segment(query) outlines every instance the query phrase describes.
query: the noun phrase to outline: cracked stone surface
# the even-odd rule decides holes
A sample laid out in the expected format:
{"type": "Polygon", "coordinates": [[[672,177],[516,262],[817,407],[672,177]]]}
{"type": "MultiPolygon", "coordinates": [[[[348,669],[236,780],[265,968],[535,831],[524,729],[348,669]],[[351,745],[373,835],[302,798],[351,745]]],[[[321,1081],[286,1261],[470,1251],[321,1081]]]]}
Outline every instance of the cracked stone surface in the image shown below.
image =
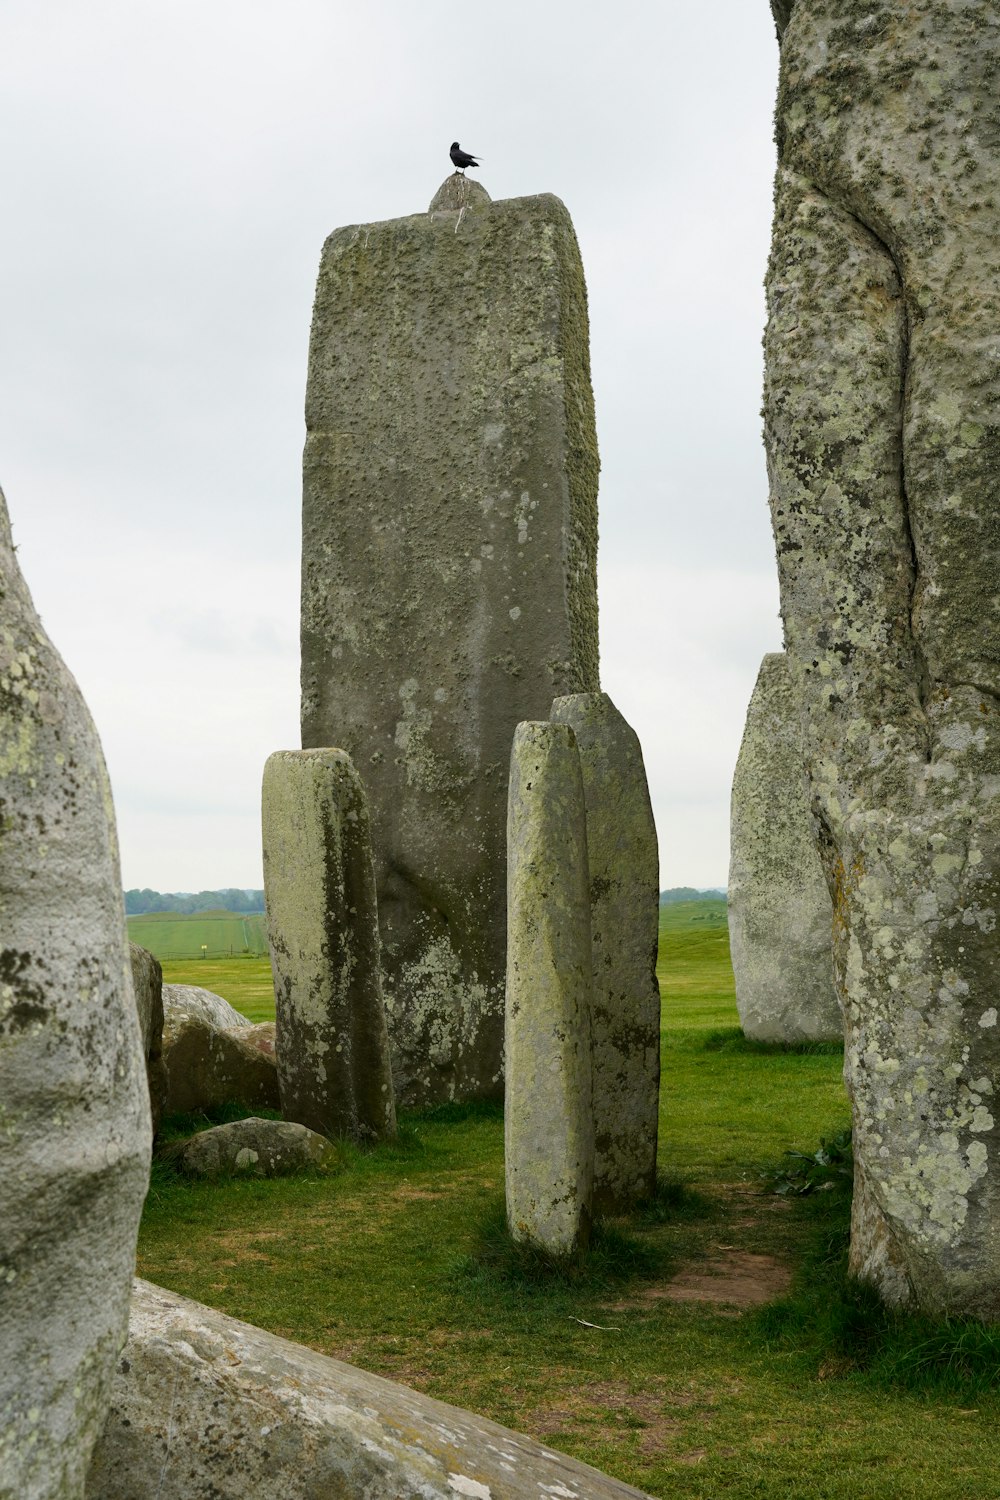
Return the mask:
{"type": "Polygon", "coordinates": [[[835,960],[845,1011],[845,1077],[852,1100],[857,1168],[851,1264],[890,1300],[993,1320],[1000,1317],[1000,1168],[993,1102],[1000,1068],[996,921],[1000,876],[1000,423],[1000,239],[995,232],[1000,173],[1000,15],[981,0],[922,0],[903,6],[840,0],[796,0],[784,29],[776,122],[779,155],[766,343],[765,422],[787,654],[803,713],[804,749],[828,879],[834,894],[835,960]]]}
{"type": "Polygon", "coordinates": [[[309,360],[303,513],[302,656],[302,742],[305,747],[340,746],[352,757],[369,795],[388,1017],[397,1102],[410,1106],[502,1092],[506,792],[511,739],[520,720],[546,718],[554,696],[598,689],[596,570],[598,458],[590,377],[586,292],[577,241],[565,206],[551,194],[492,202],[480,183],[452,175],[437,194],[430,213],[335,230],[324,246],[315,300],[309,360]]]}
{"type": "Polygon", "coordinates": [[[507,1082],[504,1114],[506,1207],[509,1229],[516,1240],[534,1242],[556,1256],[570,1255],[588,1243],[591,1221],[594,1157],[592,1008],[593,989],[586,810],[580,758],[571,726],[527,721],[516,728],[511,755],[508,825],[508,948],[505,1031],[507,1082]]]}
{"type": "Polygon", "coordinates": [[[396,1135],[396,1118],[381,975],[380,945],[368,803],[362,782],[348,754],[336,748],[272,753],[264,769],[262,800],[264,873],[270,954],[275,988],[277,1063],[283,1117],[324,1135],[374,1140],[396,1135]]]}
{"type": "Polygon", "coordinates": [[[737,1007],[745,1036],[770,1043],[839,1040],[844,1032],[833,967],[831,898],[817,848],[808,795],[798,703],[783,652],[764,656],[750,703],[732,787],[728,892],[728,922],[737,1007]]]}
{"type": "Polygon", "coordinates": [[[0,1141],[0,1498],[13,1500],[79,1500],[93,1444],[104,1422],[115,1361],[124,1340],[140,1210],[148,1183],[151,1137],[149,1092],[132,980],[111,794],[98,737],[77,685],[43,630],[16,559],[5,501],[0,493],[0,1141]]]}

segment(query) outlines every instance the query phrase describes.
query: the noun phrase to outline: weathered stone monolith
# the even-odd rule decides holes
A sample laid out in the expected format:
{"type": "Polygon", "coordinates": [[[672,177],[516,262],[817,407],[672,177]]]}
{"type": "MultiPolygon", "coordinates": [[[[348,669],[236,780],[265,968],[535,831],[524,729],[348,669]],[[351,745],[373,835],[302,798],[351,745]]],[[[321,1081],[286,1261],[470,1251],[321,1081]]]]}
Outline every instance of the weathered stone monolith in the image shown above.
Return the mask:
{"type": "Polygon", "coordinates": [[[798,703],[785,655],[779,652],[764,656],[750,702],[732,786],[728,896],[729,937],[738,1011],[745,1036],[754,1040],[791,1043],[842,1039],[843,1022],[833,971],[832,902],[816,843],[814,822],[809,804],[798,703]]]}
{"type": "Polygon", "coordinates": [[[110,1376],[125,1336],[139,1216],[147,1185],[151,1142],[149,1098],[132,982],[111,796],[100,745],[78,687],[43,631],[15,557],[6,505],[0,493],[0,1352],[0,1497],[16,1500],[77,1500],[108,1406],[110,1376]]]}
{"type": "Polygon", "coordinates": [[[591,1016],[593,991],[586,815],[582,774],[573,730],[568,725],[533,722],[519,725],[513,739],[509,787],[507,891],[508,919],[505,1040],[505,1164],[507,1220],[514,1239],[537,1243],[556,1256],[568,1255],[587,1244],[590,1229],[594,1159],[591,1016]]]}
{"type": "Polygon", "coordinates": [[[586,294],[578,247],[568,212],[551,194],[493,202],[478,183],[450,176],[427,214],[337,230],[325,244],[316,295],[309,361],[303,512],[302,737],[304,746],[340,745],[351,754],[369,793],[396,1097],[409,1104],[500,1093],[505,949],[504,903],[506,788],[511,738],[518,721],[545,718],[554,695],[598,689],[596,584],[597,454],[589,364],[586,294]]]}
{"type": "Polygon", "coordinates": [[[163,1048],[164,1013],[162,971],[161,964],[151,952],[136,944],[130,943],[130,961],[136,1005],[146,1064],[146,1071],[150,1102],[151,1120],[154,1138],[158,1130],[167,1090],[167,1078],[162,1054],[163,1048]]]}
{"type": "Polygon", "coordinates": [[[803,715],[805,756],[821,851],[834,899],[835,960],[845,1008],[845,1075],[853,1104],[856,1173],[851,1265],[891,1302],[912,1302],[932,1312],[1000,1318],[1000,1147],[995,1110],[1000,1064],[997,988],[1000,892],[1000,365],[1000,250],[995,207],[1000,191],[1000,16],[985,0],[924,0],[872,8],[841,0],[797,0],[784,27],[777,118],[779,162],[766,346],[765,420],[787,652],[803,715]]]}
{"type": "Polygon", "coordinates": [[[552,705],[551,721],[572,727],[580,757],[585,800],[589,877],[593,982],[593,1112],[595,1151],[593,1200],[595,1212],[622,1211],[651,1195],[655,1187],[659,1107],[660,1053],[660,998],[656,972],[659,913],[659,870],[657,837],[639,739],[605,692],[559,697],[552,705]]]}
{"type": "Polygon", "coordinates": [[[349,756],[340,749],[316,749],[272,754],[265,765],[262,801],[264,873],[270,952],[275,985],[278,1071],[283,1115],[323,1134],[375,1139],[395,1134],[395,1110],[381,978],[380,945],[367,799],[362,781],[349,756]]]}
{"type": "Polygon", "coordinates": [[[638,1490],[485,1418],[328,1357],[151,1284],[136,1281],[129,1338],[115,1381],[111,1415],[95,1455],[86,1500],[363,1500],[553,1500],[648,1500],[638,1490]]]}

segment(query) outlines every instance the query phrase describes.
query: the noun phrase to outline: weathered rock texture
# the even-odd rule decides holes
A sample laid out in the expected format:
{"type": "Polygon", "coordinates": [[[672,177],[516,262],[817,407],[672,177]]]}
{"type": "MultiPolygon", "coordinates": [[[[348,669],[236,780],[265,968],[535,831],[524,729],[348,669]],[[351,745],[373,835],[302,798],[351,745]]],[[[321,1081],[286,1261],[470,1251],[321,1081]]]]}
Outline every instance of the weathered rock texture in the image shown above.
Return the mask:
{"type": "Polygon", "coordinates": [[[644,1500],[640,1492],[493,1422],[329,1358],[142,1281],[135,1282],[130,1332],[115,1384],[111,1414],[89,1476],[86,1500],[354,1500],[454,1500],[460,1496],[484,1500],[550,1500],[644,1500]]]}
{"type": "Polygon", "coordinates": [[[857,1171],[851,1264],[891,1301],[914,1300],[925,1309],[1000,1318],[1000,1154],[994,1110],[1000,1060],[997,991],[1000,854],[1000,360],[1000,241],[995,226],[1000,180],[1000,13],[982,0],[925,0],[872,7],[847,0],[797,0],[784,33],[777,118],[779,165],[767,332],[765,417],[788,658],[804,714],[805,756],[834,905],[836,966],[845,1004],[846,1079],[853,1103],[857,1171]]]}
{"type": "Polygon", "coordinates": [[[763,659],[749,707],[732,787],[728,900],[730,945],[738,1011],[745,1036],[778,1043],[841,1039],[843,1022],[833,969],[831,897],[817,847],[804,761],[799,706],[784,653],[771,653],[763,659]]]}
{"type": "Polygon", "coordinates": [[[555,1255],[567,1255],[586,1245],[590,1230],[594,1160],[591,1015],[593,990],[586,816],[580,760],[573,731],[568,725],[526,721],[515,731],[510,766],[508,832],[508,947],[505,1036],[506,1082],[505,1115],[505,1165],[507,1220],[514,1239],[533,1241],[555,1255]]]}
{"type": "Polygon", "coordinates": [[[214,1027],[225,1029],[245,1028],[254,1024],[221,996],[203,987],[183,984],[165,984],[162,988],[164,1014],[166,1019],[175,1019],[181,1014],[202,1019],[214,1027]]]}
{"type": "Polygon", "coordinates": [[[147,1185],[151,1139],[148,1090],[131,977],[110,789],[97,736],[77,686],[44,633],[16,561],[5,501],[0,493],[0,1136],[0,1492],[4,1500],[71,1500],[81,1494],[92,1447],[104,1420],[113,1365],[124,1338],[139,1216],[147,1185]]]}
{"type": "Polygon", "coordinates": [[[552,706],[551,721],[572,727],[580,759],[584,787],[589,874],[593,985],[592,1032],[593,1041],[594,1209],[599,1212],[621,1211],[650,1196],[655,1188],[660,1080],[660,998],[656,972],[659,913],[659,870],[657,838],[640,744],[637,737],[605,692],[558,697],[552,706]]]}
{"type": "Polygon", "coordinates": [[[511,737],[520,720],[545,718],[555,695],[597,689],[596,502],[598,471],[583,272],[571,221],[561,201],[550,195],[492,202],[478,184],[449,178],[434,203],[463,201],[455,209],[337,230],[324,245],[310,347],[304,475],[302,634],[302,734],[304,746],[340,745],[351,754],[369,793],[396,1100],[411,1104],[501,1092],[506,784],[511,737]]]}
{"type": "Polygon", "coordinates": [[[376,1139],[396,1134],[395,1109],[381,977],[380,944],[368,806],[364,786],[348,754],[335,748],[272,753],[265,766],[262,800],[264,872],[270,951],[275,986],[279,1077],[283,1115],[324,1134],[376,1139]]]}
{"type": "Polygon", "coordinates": [[[163,1061],[168,1081],[163,1110],[165,1115],[211,1110],[231,1101],[249,1108],[280,1108],[279,1089],[274,1042],[275,1023],[219,1029],[198,1015],[167,1009],[164,1030],[163,1061]]]}
{"type": "Polygon", "coordinates": [[[199,1132],[169,1154],[178,1168],[189,1175],[209,1177],[232,1175],[267,1177],[292,1174],[301,1171],[332,1168],[340,1161],[336,1150],[325,1137],[300,1124],[263,1118],[251,1117],[199,1132]]]}
{"type": "Polygon", "coordinates": [[[158,1129],[167,1087],[166,1073],[162,1059],[162,1042],[164,1021],[162,967],[153,954],[135,943],[129,943],[130,959],[136,1005],[146,1062],[146,1071],[150,1100],[151,1118],[154,1137],[158,1129]]]}

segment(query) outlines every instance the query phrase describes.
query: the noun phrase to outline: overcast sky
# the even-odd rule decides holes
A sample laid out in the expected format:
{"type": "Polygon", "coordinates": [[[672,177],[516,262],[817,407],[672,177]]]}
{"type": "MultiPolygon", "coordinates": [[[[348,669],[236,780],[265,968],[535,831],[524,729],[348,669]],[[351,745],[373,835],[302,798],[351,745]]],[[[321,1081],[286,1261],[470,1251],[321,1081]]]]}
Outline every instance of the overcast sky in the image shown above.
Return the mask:
{"type": "Polygon", "coordinates": [[[259,783],[268,752],[298,746],[298,584],[304,380],[311,305],[321,245],[333,227],[422,211],[448,172],[451,140],[483,154],[479,177],[494,198],[554,191],[574,216],[588,282],[601,473],[600,593],[603,685],[641,736],[657,819],[663,885],[726,883],[729,786],[760,655],[781,645],[759,417],[764,274],[769,230],[777,47],[767,1],[451,4],[433,0],[5,0],[0,18],[3,53],[0,274],[0,472],[23,568],[45,625],[80,682],[99,727],[114,787],[125,885],[181,890],[260,884],[259,783]]]}

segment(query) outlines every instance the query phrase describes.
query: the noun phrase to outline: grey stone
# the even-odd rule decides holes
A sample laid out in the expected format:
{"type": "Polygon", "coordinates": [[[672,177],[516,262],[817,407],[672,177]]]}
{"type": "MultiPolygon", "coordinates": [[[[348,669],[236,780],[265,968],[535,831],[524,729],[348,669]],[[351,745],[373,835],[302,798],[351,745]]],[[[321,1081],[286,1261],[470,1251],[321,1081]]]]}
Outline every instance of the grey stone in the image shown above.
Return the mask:
{"type": "Polygon", "coordinates": [[[268,1177],[334,1167],[339,1160],[336,1150],[325,1137],[298,1123],[254,1117],[217,1126],[197,1133],[170,1155],[181,1171],[193,1176],[212,1177],[226,1175],[242,1175],[268,1177]]]}
{"type": "Polygon", "coordinates": [[[504,910],[506,786],[511,738],[518,721],[545,718],[555,695],[598,688],[596,553],[598,461],[590,380],[586,294],[577,241],[565,206],[551,194],[485,203],[479,186],[447,179],[440,200],[469,206],[336,230],[324,247],[316,295],[309,360],[303,513],[302,744],[345,748],[363,779],[370,799],[386,1000],[397,1102],[412,1105],[501,1092],[505,928],[504,910]]]}
{"type": "Polygon", "coordinates": [[[155,956],[137,944],[130,943],[130,958],[136,1004],[146,1061],[146,1071],[149,1090],[152,1125],[154,1137],[158,1129],[167,1087],[166,1073],[162,1058],[163,1030],[164,1022],[162,968],[155,956]]]}
{"type": "Polygon", "coordinates": [[[594,1158],[591,1015],[593,996],[586,816],[582,774],[573,729],[563,724],[525,722],[515,731],[510,766],[508,834],[508,953],[505,1034],[505,1166],[507,1221],[514,1240],[534,1242],[555,1255],[566,1256],[587,1245],[590,1228],[594,1158]]]}
{"type": "Polygon", "coordinates": [[[262,799],[264,871],[270,949],[276,1000],[279,1080],[283,1115],[324,1134],[376,1139],[396,1134],[395,1109],[381,977],[380,943],[368,806],[364,786],[348,754],[335,748],[272,753],[265,766],[262,799]]]}
{"type": "Polygon", "coordinates": [[[795,0],[770,0],[772,13],[776,28],[779,44],[790,20],[795,0]]]}
{"type": "Polygon", "coordinates": [[[225,1029],[215,1027],[199,1015],[167,1010],[164,1032],[163,1061],[167,1077],[167,1089],[163,1109],[165,1115],[211,1110],[233,1101],[248,1108],[263,1107],[278,1110],[280,1105],[274,1042],[274,1023],[225,1029]]]}
{"type": "Polygon", "coordinates": [[[488,204],[492,201],[488,193],[482,184],[456,171],[444,181],[431,201],[429,212],[453,212],[457,214],[465,210],[488,204]]]}
{"type": "Polygon", "coordinates": [[[116,1378],[111,1414],[88,1478],[87,1500],[359,1500],[476,1500],[550,1500],[644,1500],[641,1492],[493,1422],[322,1355],[145,1282],[135,1282],[129,1338],[116,1378]]]}
{"type": "Polygon", "coordinates": [[[639,739],[605,692],[558,697],[552,707],[551,720],[573,728],[583,776],[589,873],[593,984],[593,1108],[595,1151],[593,1202],[596,1213],[625,1210],[651,1195],[655,1187],[659,1109],[660,1055],[660,996],[656,974],[659,914],[659,868],[657,836],[639,739]]]}
{"type": "Polygon", "coordinates": [[[148,1181],[151,1138],[148,1092],[132,983],[111,795],[98,737],[76,683],[45,634],[16,560],[5,501],[0,493],[0,1128],[0,1495],[5,1500],[79,1500],[93,1444],[104,1421],[115,1359],[124,1339],[139,1217],[148,1181]]]}
{"type": "Polygon", "coordinates": [[[252,1022],[221,996],[203,987],[185,984],[164,984],[162,988],[164,1013],[167,1019],[180,1014],[200,1018],[217,1028],[231,1029],[252,1026],[252,1022]]]}
{"type": "Polygon", "coordinates": [[[1000,189],[995,80],[1000,70],[1000,26],[994,4],[921,1],[877,10],[824,0],[797,0],[782,42],[777,124],[779,162],[766,346],[765,420],[787,654],[803,713],[804,753],[834,913],[834,956],[845,1009],[845,1078],[852,1100],[857,1171],[850,1265],[892,1301],[913,1302],[928,1311],[1000,1319],[1000,1154],[994,1101],[1000,1077],[996,989],[1000,895],[1000,501],[999,368],[992,331],[1000,324],[1000,246],[992,207],[1000,189]]]}
{"type": "Polygon", "coordinates": [[[745,1035],[755,1040],[792,1043],[843,1038],[843,1019],[834,980],[831,898],[816,843],[805,769],[798,703],[784,653],[765,655],[750,703],[732,787],[728,904],[730,947],[740,1021],[745,1035]]]}

